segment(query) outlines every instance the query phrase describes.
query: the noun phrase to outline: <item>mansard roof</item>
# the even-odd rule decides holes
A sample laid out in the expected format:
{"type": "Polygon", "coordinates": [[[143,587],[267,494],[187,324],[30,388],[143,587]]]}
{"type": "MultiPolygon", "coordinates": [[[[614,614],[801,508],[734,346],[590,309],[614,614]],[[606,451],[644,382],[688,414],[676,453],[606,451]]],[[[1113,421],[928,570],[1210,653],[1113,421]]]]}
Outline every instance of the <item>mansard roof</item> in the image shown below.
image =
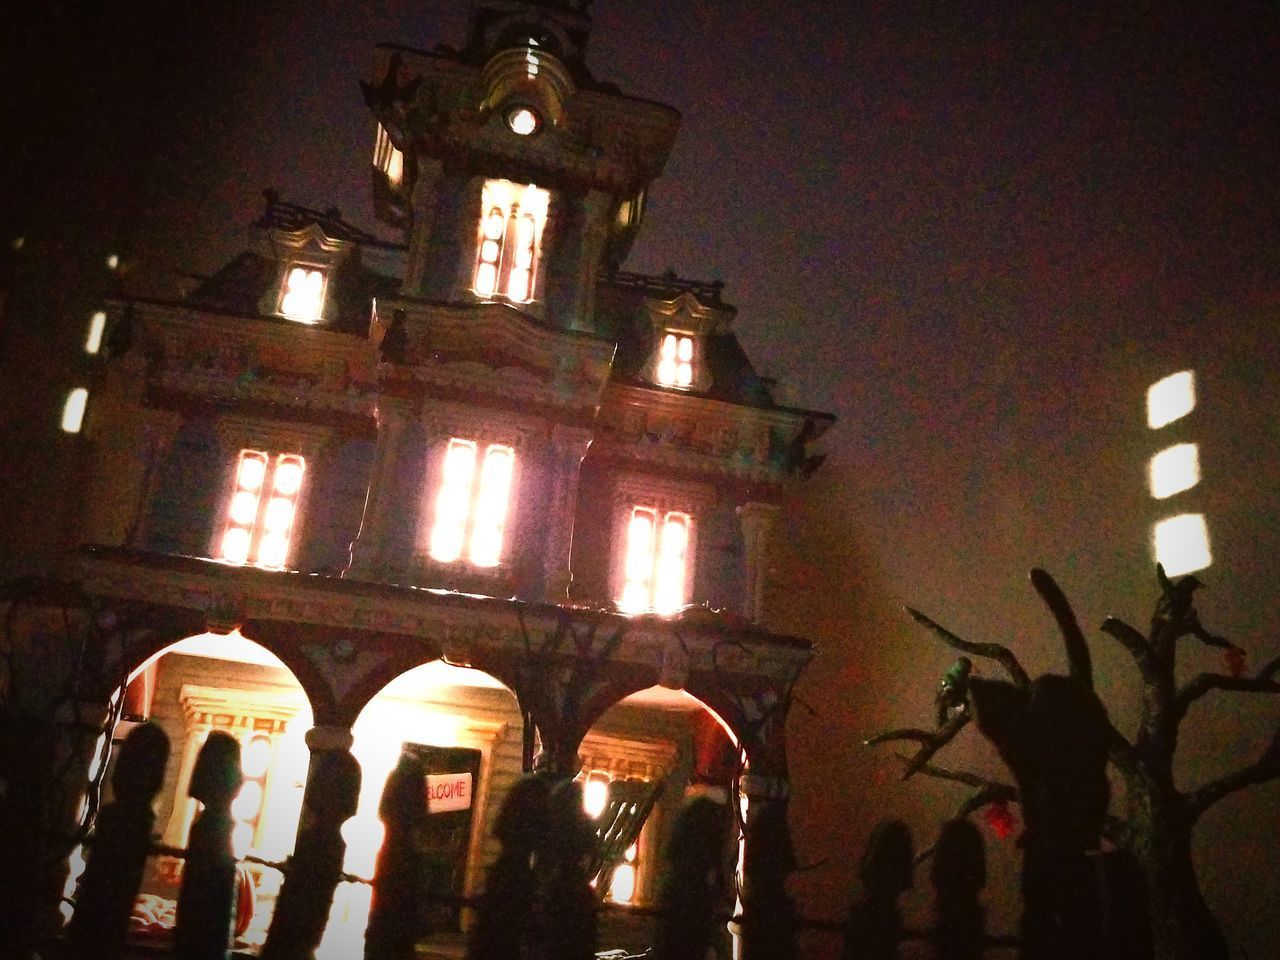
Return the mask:
{"type": "Polygon", "coordinates": [[[612,378],[614,382],[651,386],[650,381],[642,374],[655,349],[654,315],[669,312],[670,306],[685,297],[693,308],[701,308],[714,317],[703,340],[703,359],[710,373],[710,383],[705,391],[686,391],[692,394],[736,404],[760,408],[778,408],[772,393],[773,380],[759,375],[730,327],[737,308],[722,300],[723,281],[700,281],[680,278],[673,272],[655,276],[618,271],[605,280],[598,291],[596,325],[599,335],[616,341],[617,347],[612,378]]]}
{"type": "Polygon", "coordinates": [[[332,263],[327,283],[325,327],[361,335],[367,334],[372,299],[396,295],[402,282],[393,269],[385,272],[374,269],[370,261],[394,259],[404,246],[385,241],[344,220],[336,208],[320,211],[281,200],[276,192],[267,189],[264,215],[252,225],[265,235],[261,251],[244,251],[208,278],[204,278],[185,299],[188,304],[222,312],[248,316],[275,316],[266,304],[274,300],[273,292],[278,290],[283,269],[295,254],[322,253],[320,259],[332,263]]]}
{"type": "MultiPolygon", "coordinates": [[[[262,304],[277,286],[283,264],[278,259],[246,250],[202,282],[185,299],[191,305],[236,315],[274,317],[273,313],[263,311],[262,304]]],[[[337,266],[329,280],[324,327],[360,335],[366,334],[369,326],[371,302],[376,298],[393,296],[399,289],[401,279],[372,271],[356,256],[337,266]]]]}

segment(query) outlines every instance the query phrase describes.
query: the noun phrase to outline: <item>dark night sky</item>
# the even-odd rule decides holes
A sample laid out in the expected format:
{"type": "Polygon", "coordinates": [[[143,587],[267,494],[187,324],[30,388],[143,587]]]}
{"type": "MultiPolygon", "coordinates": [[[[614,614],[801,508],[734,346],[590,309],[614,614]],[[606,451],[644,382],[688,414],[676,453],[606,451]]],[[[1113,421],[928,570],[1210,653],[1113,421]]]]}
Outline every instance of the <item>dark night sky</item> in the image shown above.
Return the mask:
{"type": "MultiPolygon", "coordinates": [[[[854,745],[877,726],[923,718],[928,692],[950,658],[907,626],[894,608],[909,601],[974,638],[1003,638],[1023,651],[1033,671],[1057,666],[1050,628],[1023,577],[1037,563],[1058,574],[1087,626],[1114,612],[1142,624],[1151,598],[1149,527],[1162,511],[1145,493],[1145,460],[1169,441],[1145,428],[1146,385],[1184,366],[1198,371],[1202,406],[1173,432],[1202,444],[1203,484],[1183,499],[1208,516],[1216,563],[1206,572],[1205,621],[1248,647],[1254,664],[1280,651],[1275,585],[1280,579],[1280,334],[1280,12],[1274,4],[926,2],[648,4],[598,0],[589,61],[597,77],[682,110],[685,122],[628,268],[726,280],[744,342],[760,368],[789,384],[788,401],[837,412],[829,462],[797,526],[813,545],[796,548],[795,625],[823,643],[806,692],[819,716],[796,719],[798,743],[843,741],[824,759],[796,760],[797,791],[838,764],[847,792],[797,804],[802,858],[823,849],[822,824],[848,817],[853,850],[885,806],[941,817],[959,797],[945,790],[893,785],[894,764],[854,745]]],[[[355,82],[367,76],[374,42],[462,43],[464,4],[311,2],[193,5],[162,46],[159,74],[176,78],[147,91],[146,134],[118,154],[145,160],[135,282],[171,292],[174,269],[209,272],[245,244],[265,186],[372,226],[367,174],[373,131],[355,82]]],[[[1231,842],[1231,858],[1205,859],[1211,903],[1254,958],[1273,955],[1280,870],[1275,834],[1280,784],[1228,802],[1200,826],[1205,851],[1233,818],[1263,829],[1262,843],[1231,842]]],[[[1189,778],[1258,752],[1277,716],[1275,703],[1210,716],[1209,736],[1188,739],[1189,778]]],[[[843,903],[848,856],[800,883],[843,903]]],[[[1109,696],[1122,697],[1124,664],[1103,656],[1109,696]]]]}

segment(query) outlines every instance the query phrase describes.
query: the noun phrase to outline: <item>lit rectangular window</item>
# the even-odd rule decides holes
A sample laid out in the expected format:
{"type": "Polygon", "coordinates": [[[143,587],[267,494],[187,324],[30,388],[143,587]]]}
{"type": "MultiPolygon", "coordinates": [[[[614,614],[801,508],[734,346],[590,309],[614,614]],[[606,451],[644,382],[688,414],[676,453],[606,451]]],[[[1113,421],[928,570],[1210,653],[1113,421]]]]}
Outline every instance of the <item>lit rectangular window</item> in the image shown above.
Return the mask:
{"type": "Polygon", "coordinates": [[[694,344],[692,336],[669,332],[664,335],[660,345],[657,372],[658,382],[664,385],[686,388],[692,385],[694,344]]]}
{"type": "Polygon", "coordinates": [[[71,390],[66,399],[61,419],[61,429],[65,432],[74,434],[80,432],[87,404],[88,392],[86,388],[79,387],[71,390]]]}
{"type": "Polygon", "coordinates": [[[549,191],[532,185],[520,185],[507,180],[487,180],[483,188],[474,283],[475,293],[483,298],[499,297],[521,303],[530,302],[535,296],[535,282],[542,233],[549,205],[549,191]]]}
{"type": "Polygon", "coordinates": [[[313,267],[294,264],[286,273],[281,296],[280,313],[286,317],[299,321],[312,323],[321,319],[325,289],[325,274],[323,270],[313,267]]]}
{"type": "Polygon", "coordinates": [[[1147,412],[1148,424],[1151,429],[1158,429],[1181,418],[1192,411],[1196,404],[1194,371],[1186,370],[1167,376],[1154,384],[1147,390],[1147,412]]]}
{"type": "Polygon", "coordinates": [[[630,903],[634,899],[636,891],[638,844],[633,844],[624,852],[624,862],[615,867],[610,883],[609,898],[616,903],[630,903]]]}
{"type": "Polygon", "coordinates": [[[373,162],[375,167],[382,171],[393,185],[399,186],[403,180],[404,168],[404,153],[393,145],[387,130],[379,123],[377,129],[373,162]]]}
{"type": "Polygon", "coordinates": [[[107,316],[104,311],[97,311],[91,317],[85,344],[85,353],[95,355],[99,353],[102,344],[107,316]]]}
{"type": "Polygon", "coordinates": [[[1200,470],[1197,444],[1181,443],[1167,448],[1154,456],[1150,462],[1150,487],[1152,498],[1163,499],[1196,486],[1200,479],[1200,470]]]}
{"type": "Polygon", "coordinates": [[[218,558],[232,564],[252,563],[266,569],[281,569],[285,566],[294,530],[298,503],[305,472],[305,459],[295,454],[281,454],[274,457],[263,451],[241,450],[233,479],[234,486],[218,551],[218,558]]]}
{"type": "Polygon", "coordinates": [[[435,505],[429,548],[430,557],[444,563],[454,562],[464,556],[477,567],[494,567],[500,563],[514,470],[514,450],[509,445],[491,444],[482,449],[475,441],[453,437],[446,448],[435,505]]]}
{"type": "Polygon", "coordinates": [[[686,513],[672,511],[660,516],[658,511],[652,508],[638,506],[633,509],[627,530],[623,588],[619,606],[622,610],[633,613],[651,610],[663,614],[674,614],[684,605],[691,517],[686,513]]]}
{"type": "Polygon", "coordinates": [[[1169,576],[1178,576],[1203,569],[1211,565],[1212,559],[1206,522],[1203,514],[1184,514],[1168,518],[1156,524],[1154,530],[1154,542],[1156,558],[1169,576]]]}

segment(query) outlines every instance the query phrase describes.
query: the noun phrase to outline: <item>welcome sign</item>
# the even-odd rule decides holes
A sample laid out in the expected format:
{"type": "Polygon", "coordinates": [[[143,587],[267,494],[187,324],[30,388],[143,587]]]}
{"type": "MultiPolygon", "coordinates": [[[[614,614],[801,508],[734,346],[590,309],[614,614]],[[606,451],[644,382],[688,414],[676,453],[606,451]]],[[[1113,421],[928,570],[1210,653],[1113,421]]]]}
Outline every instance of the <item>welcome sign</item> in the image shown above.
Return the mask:
{"type": "Polygon", "coordinates": [[[472,802],[472,774],[468,772],[459,773],[427,774],[425,787],[428,812],[433,814],[471,809],[472,802]]]}

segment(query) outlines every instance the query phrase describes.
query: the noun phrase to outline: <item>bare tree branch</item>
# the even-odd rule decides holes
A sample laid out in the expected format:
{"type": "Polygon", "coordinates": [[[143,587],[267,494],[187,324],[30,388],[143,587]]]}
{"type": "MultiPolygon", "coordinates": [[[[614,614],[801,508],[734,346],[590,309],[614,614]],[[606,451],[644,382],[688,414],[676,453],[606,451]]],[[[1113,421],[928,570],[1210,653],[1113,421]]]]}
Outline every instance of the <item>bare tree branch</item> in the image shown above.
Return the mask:
{"type": "Polygon", "coordinates": [[[1211,806],[1228,795],[1246,788],[1280,778],[1280,727],[1278,727],[1263,755],[1254,763],[1194,790],[1187,795],[1186,802],[1188,812],[1193,821],[1198,818],[1211,806]]]}
{"type": "Polygon", "coordinates": [[[1030,686],[1030,678],[1012,651],[1002,645],[994,643],[976,643],[962,640],[924,614],[910,607],[905,607],[907,613],[918,623],[930,630],[944,643],[965,653],[998,661],[1005,669],[1015,684],[1022,689],[1030,686]]]}
{"type": "Polygon", "coordinates": [[[1120,642],[1131,655],[1145,682],[1154,682],[1157,678],[1157,669],[1152,646],[1140,632],[1125,622],[1114,617],[1106,617],[1101,626],[1101,630],[1120,642]]]}
{"type": "Polygon", "coordinates": [[[1087,642],[1066,596],[1051,575],[1041,568],[1033,568],[1030,573],[1031,583],[1054,617],[1062,636],[1068,662],[1070,677],[1093,690],[1093,675],[1091,655],[1087,642]]]}
{"type": "MultiPolygon", "coordinates": [[[[966,771],[955,770],[930,763],[925,763],[918,768],[918,772],[935,778],[958,783],[977,788],[989,796],[988,802],[1016,802],[1020,799],[1016,786],[966,771]]],[[[914,762],[913,758],[900,754],[896,754],[897,759],[909,766],[914,762]]]]}
{"type": "Polygon", "coordinates": [[[915,741],[921,744],[920,749],[908,763],[902,779],[907,779],[916,772],[932,758],[934,754],[953,739],[971,721],[970,713],[967,711],[954,714],[945,725],[934,731],[911,728],[896,729],[865,740],[863,745],[872,746],[894,741],[903,740],[915,741]]]}
{"type": "Polygon", "coordinates": [[[1236,677],[1212,673],[1201,673],[1191,680],[1178,692],[1175,703],[1175,717],[1180,721],[1194,702],[1214,689],[1241,692],[1266,693],[1280,693],[1280,682],[1276,678],[1276,674],[1280,672],[1280,656],[1268,663],[1252,677],[1236,677]]]}

